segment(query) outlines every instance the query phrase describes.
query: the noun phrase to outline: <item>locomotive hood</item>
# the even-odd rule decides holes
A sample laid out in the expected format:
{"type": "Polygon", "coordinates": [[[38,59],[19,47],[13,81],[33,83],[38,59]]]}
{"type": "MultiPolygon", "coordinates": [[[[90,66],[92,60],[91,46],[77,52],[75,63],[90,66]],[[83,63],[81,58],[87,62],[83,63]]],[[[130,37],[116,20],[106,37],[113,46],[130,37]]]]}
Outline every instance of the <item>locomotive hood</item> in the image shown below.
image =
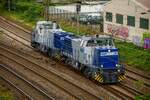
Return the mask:
{"type": "Polygon", "coordinates": [[[95,48],[94,54],[93,65],[96,65],[94,66],[99,67],[105,69],[115,69],[119,61],[118,62],[119,58],[118,60],[119,57],[118,54],[118,49],[116,48],[95,48]]]}

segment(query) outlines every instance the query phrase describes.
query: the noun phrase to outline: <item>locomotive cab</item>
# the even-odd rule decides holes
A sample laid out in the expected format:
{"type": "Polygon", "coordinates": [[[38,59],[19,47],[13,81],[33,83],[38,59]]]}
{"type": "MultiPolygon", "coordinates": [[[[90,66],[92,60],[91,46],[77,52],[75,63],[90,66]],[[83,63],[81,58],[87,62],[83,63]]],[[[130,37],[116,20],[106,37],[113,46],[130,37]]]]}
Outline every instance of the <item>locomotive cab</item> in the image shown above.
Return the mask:
{"type": "Polygon", "coordinates": [[[35,29],[37,32],[37,33],[42,35],[43,34],[48,31],[56,30],[60,29],[59,25],[55,23],[57,22],[53,21],[55,22],[49,21],[41,21],[37,22],[37,24],[35,28],[35,29]]]}
{"type": "Polygon", "coordinates": [[[81,51],[85,51],[80,55],[84,56],[83,59],[83,63],[88,66],[91,66],[87,69],[94,71],[92,72],[94,73],[92,77],[96,78],[94,79],[96,80],[103,83],[115,83],[120,81],[124,79],[124,69],[123,65],[119,64],[119,57],[118,50],[115,46],[113,40],[110,36],[102,35],[101,35],[97,37],[84,37],[84,38],[81,43],[81,47],[83,50],[81,51]]]}
{"type": "Polygon", "coordinates": [[[35,48],[37,48],[42,51],[44,52],[48,51],[46,50],[48,46],[49,49],[52,44],[53,46],[52,41],[48,41],[51,40],[52,40],[53,34],[51,34],[55,31],[62,31],[62,30],[59,26],[55,21],[38,21],[32,33],[31,42],[31,46],[35,48]]]}

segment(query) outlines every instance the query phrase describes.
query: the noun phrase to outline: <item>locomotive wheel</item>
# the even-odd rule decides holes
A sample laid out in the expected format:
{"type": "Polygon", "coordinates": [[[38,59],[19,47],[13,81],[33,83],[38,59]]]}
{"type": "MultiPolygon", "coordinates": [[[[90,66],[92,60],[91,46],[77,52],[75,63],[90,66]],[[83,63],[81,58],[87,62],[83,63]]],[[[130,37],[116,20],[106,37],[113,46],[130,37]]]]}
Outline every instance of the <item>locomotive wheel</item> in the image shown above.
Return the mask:
{"type": "Polygon", "coordinates": [[[81,63],[76,61],[76,65],[77,69],[81,71],[83,66],[82,67],[81,63]]]}
{"type": "Polygon", "coordinates": [[[49,57],[53,58],[52,57],[52,52],[50,48],[47,53],[49,57]]]}
{"type": "Polygon", "coordinates": [[[31,45],[34,49],[35,47],[35,42],[31,42],[31,45]]]}
{"type": "Polygon", "coordinates": [[[83,72],[83,73],[87,78],[91,78],[92,77],[91,74],[90,69],[86,67],[85,68],[83,72]]]}
{"type": "Polygon", "coordinates": [[[43,53],[45,51],[45,47],[42,45],[40,45],[40,49],[43,53]]]}
{"type": "Polygon", "coordinates": [[[84,71],[86,67],[87,66],[85,66],[82,64],[81,63],[80,69],[81,73],[84,73],[84,71]]]}

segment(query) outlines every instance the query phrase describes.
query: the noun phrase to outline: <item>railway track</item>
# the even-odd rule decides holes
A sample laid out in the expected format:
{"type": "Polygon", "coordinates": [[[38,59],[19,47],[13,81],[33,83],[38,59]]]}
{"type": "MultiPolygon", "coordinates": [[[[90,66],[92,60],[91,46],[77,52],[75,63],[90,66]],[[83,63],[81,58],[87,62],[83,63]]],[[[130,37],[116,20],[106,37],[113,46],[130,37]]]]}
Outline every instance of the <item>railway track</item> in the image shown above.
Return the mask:
{"type": "Polygon", "coordinates": [[[0,54],[3,56],[8,59],[9,59],[14,62],[18,64],[26,69],[30,70],[31,71],[37,75],[50,82],[51,83],[52,83],[56,86],[60,88],[64,91],[78,99],[82,99],[80,97],[84,97],[86,99],[99,99],[99,96],[96,96],[92,93],[91,93],[88,91],[75,84],[74,84],[71,82],[67,80],[56,72],[56,70],[54,73],[54,70],[52,71],[49,70],[49,71],[38,65],[32,62],[31,61],[24,58],[20,55],[14,53],[14,52],[7,50],[9,49],[5,49],[2,47],[0,47],[4,54],[0,54]],[[79,93],[83,93],[81,94],[80,95],[82,96],[79,96],[79,93]],[[59,84],[58,82],[59,80],[59,84]],[[6,51],[8,52],[5,52],[6,51]],[[29,64],[26,64],[27,63],[29,64]]]}
{"type": "MultiPolygon", "coordinates": [[[[129,86],[125,86],[121,88],[126,88],[126,90],[131,92],[132,91],[132,94],[136,95],[135,94],[143,94],[141,92],[137,91],[135,89],[129,88],[129,86]],[[128,88],[128,89],[127,89],[128,88]]],[[[108,86],[109,88],[111,88],[111,87],[114,88],[114,86],[108,86]]],[[[28,47],[32,49],[33,48],[28,45],[28,47]]],[[[119,86],[119,85],[117,87],[121,87],[123,84],[119,86]]],[[[140,74],[140,76],[144,76],[144,75],[140,74]]],[[[137,80],[134,77],[133,80],[137,80]]],[[[113,89],[111,90],[110,89],[107,90],[113,91],[113,89]]],[[[134,97],[130,97],[130,99],[134,97]]],[[[29,33],[27,33],[28,35],[29,33]]],[[[24,39],[23,37],[22,39],[24,39]]],[[[18,42],[20,42],[19,40],[18,42]]],[[[106,88],[108,87],[106,86],[106,88]]],[[[21,38],[21,37],[20,38],[21,38]]],[[[29,41],[28,41],[29,42],[29,41]]],[[[27,45],[26,45],[27,46],[27,45]]],[[[128,70],[127,70],[128,71],[128,70]]],[[[128,77],[127,77],[128,78],[128,77]]],[[[115,87],[116,88],[116,87],[115,87]]],[[[116,93],[117,93],[117,92],[116,93]]],[[[125,95],[124,95],[125,96],[125,95]]],[[[127,95],[126,95],[127,96],[127,95]]],[[[121,96],[120,96],[121,97],[121,96]]]]}
{"type": "MultiPolygon", "coordinates": [[[[19,29],[25,32],[26,33],[30,34],[31,31],[29,31],[33,29],[30,28],[30,29],[26,27],[25,29],[24,27],[17,25],[19,24],[15,24],[15,22],[13,22],[9,20],[8,20],[5,18],[1,16],[0,15],[0,20],[2,20],[11,25],[14,26],[14,27],[19,29]]],[[[21,24],[20,23],[20,25],[21,25],[21,24]]]]}
{"type": "Polygon", "coordinates": [[[4,80],[8,82],[8,83],[14,87],[23,94],[30,100],[55,100],[50,96],[45,93],[45,92],[40,89],[36,87],[35,86],[35,85],[30,82],[29,81],[25,79],[17,73],[15,72],[11,69],[9,69],[9,67],[3,64],[0,64],[0,71],[1,75],[0,77],[4,80]]]}
{"type": "MultiPolygon", "coordinates": [[[[107,86],[107,85],[106,86],[100,85],[98,85],[104,88],[107,90],[111,91],[112,93],[114,93],[116,96],[118,96],[119,98],[126,99],[126,98],[133,99],[135,94],[127,93],[128,91],[124,92],[123,91],[120,91],[120,89],[119,86],[107,86]],[[118,94],[118,93],[120,93],[118,94]],[[127,94],[126,93],[127,93],[127,94]]],[[[25,60],[27,60],[28,58],[26,58],[24,57],[25,60]]],[[[11,50],[11,53],[13,50],[11,50],[10,48],[8,50],[11,50]]],[[[5,49],[5,51],[8,51],[5,49]]],[[[131,89],[130,92],[131,92],[131,89]]],[[[2,49],[2,48],[1,48],[2,49]]],[[[16,58],[16,57],[15,57],[16,58]]],[[[123,89],[122,90],[123,90],[123,89]]],[[[129,89],[128,89],[129,90],[129,89]]]]}
{"type": "Polygon", "coordinates": [[[60,99],[65,100],[65,99],[78,100],[78,97],[77,99],[74,95],[70,94],[67,94],[69,93],[65,91],[61,91],[63,90],[59,87],[54,86],[52,83],[43,77],[40,76],[34,73],[30,70],[19,64],[22,64],[20,63],[15,62],[8,58],[6,58],[6,56],[4,56],[0,55],[2,58],[3,60],[4,58],[5,57],[5,64],[6,62],[8,66],[9,64],[9,68],[16,72],[17,73],[18,73],[25,78],[35,85],[37,87],[44,91],[45,91],[46,94],[50,95],[57,100],[57,99],[60,100],[60,99]]]}
{"type": "MultiPolygon", "coordinates": [[[[131,79],[136,81],[141,80],[145,81],[144,82],[144,85],[148,87],[150,87],[150,77],[147,75],[148,76],[140,74],[136,72],[129,69],[126,69],[127,73],[127,77],[131,79]],[[138,79],[135,78],[138,76],[138,79]]],[[[128,66],[127,64],[126,66],[128,66]]]]}
{"type": "MultiPolygon", "coordinates": [[[[26,93],[21,89],[19,88],[9,80],[4,78],[0,76],[0,80],[1,84],[2,85],[6,87],[10,90],[12,90],[15,95],[15,99],[22,99],[29,100],[33,100],[33,98],[26,93]],[[15,92],[14,93],[14,91],[15,91],[15,92]]],[[[5,65],[0,65],[0,67],[4,66],[5,65]]]]}
{"type": "Polygon", "coordinates": [[[25,32],[21,30],[20,30],[12,25],[3,20],[0,19],[0,27],[10,32],[11,33],[15,34],[16,36],[22,38],[26,41],[30,42],[30,38],[31,34],[25,32]]]}
{"type": "Polygon", "coordinates": [[[140,72],[138,71],[140,70],[132,70],[129,65],[126,64],[127,68],[126,69],[127,71],[135,74],[144,78],[148,80],[150,80],[150,75],[143,75],[146,73],[140,72]],[[144,74],[139,74],[142,73],[144,74]],[[138,72],[139,72],[139,73],[138,74],[138,72]]]}

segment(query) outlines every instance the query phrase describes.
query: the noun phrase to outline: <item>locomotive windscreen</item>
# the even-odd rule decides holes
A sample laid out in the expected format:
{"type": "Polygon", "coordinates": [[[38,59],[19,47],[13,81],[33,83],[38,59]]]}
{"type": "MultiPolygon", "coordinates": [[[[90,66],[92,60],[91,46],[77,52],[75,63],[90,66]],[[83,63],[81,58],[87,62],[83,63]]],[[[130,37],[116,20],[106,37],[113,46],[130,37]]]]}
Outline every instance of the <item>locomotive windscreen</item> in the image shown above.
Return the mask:
{"type": "Polygon", "coordinates": [[[96,39],[92,39],[87,41],[87,45],[85,46],[114,46],[114,44],[112,38],[100,38],[96,39]]]}
{"type": "Polygon", "coordinates": [[[53,29],[53,24],[45,24],[43,25],[45,29],[53,29]]]}
{"type": "Polygon", "coordinates": [[[56,25],[54,26],[53,27],[54,23],[49,23],[47,24],[43,24],[45,30],[46,29],[53,29],[55,26],[56,29],[60,29],[59,25],[58,24],[54,24],[56,25]]]}

